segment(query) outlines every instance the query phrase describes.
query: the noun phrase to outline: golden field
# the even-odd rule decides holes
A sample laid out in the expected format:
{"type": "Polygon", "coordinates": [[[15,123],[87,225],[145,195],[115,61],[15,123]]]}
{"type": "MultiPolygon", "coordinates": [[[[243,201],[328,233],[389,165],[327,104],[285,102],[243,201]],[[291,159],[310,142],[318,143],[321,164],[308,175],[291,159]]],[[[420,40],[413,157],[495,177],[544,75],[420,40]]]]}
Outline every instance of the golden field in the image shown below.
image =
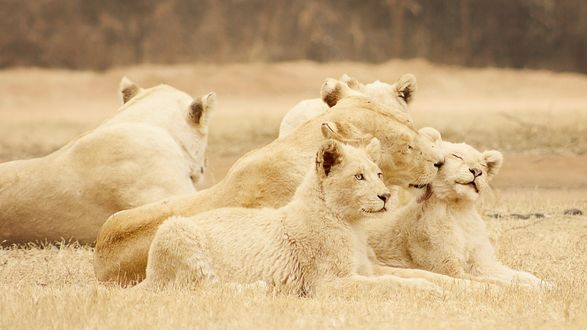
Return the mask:
{"type": "Polygon", "coordinates": [[[0,71],[0,161],[34,157],[49,153],[112,115],[120,104],[116,86],[124,74],[145,87],[164,82],[197,96],[215,90],[219,97],[219,107],[211,120],[208,173],[202,188],[217,182],[240,155],[275,138],[282,115],[300,99],[317,97],[324,77],[337,77],[345,72],[365,82],[379,79],[390,83],[406,72],[415,73],[420,87],[411,110],[418,126],[433,126],[440,130],[446,140],[467,142],[480,149],[494,148],[505,152],[505,164],[494,183],[494,197],[484,201],[484,212],[501,261],[514,268],[528,271],[555,284],[555,289],[533,291],[520,288],[465,288],[448,285],[440,295],[394,288],[384,292],[365,287],[350,288],[342,292],[324,292],[313,298],[270,296],[254,291],[239,291],[222,286],[189,290],[173,290],[156,293],[101,285],[94,279],[92,267],[92,248],[75,244],[33,245],[0,249],[0,329],[25,328],[425,328],[586,328],[587,321],[587,216],[563,215],[565,209],[576,208],[587,211],[587,75],[487,68],[473,69],[435,65],[418,59],[380,64],[291,62],[278,64],[258,64],[147,66],[117,68],[106,72],[68,71],[27,68],[0,71]]]}

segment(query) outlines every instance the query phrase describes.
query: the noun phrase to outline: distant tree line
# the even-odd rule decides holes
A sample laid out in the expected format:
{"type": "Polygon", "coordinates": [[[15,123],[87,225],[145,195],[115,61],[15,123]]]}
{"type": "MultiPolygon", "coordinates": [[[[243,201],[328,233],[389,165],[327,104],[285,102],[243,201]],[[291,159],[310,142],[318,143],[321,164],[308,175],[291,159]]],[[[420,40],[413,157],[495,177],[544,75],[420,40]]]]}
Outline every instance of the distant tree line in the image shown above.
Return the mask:
{"type": "Polygon", "coordinates": [[[25,66],[60,67],[78,69],[105,69],[112,66],[147,62],[151,63],[261,61],[277,61],[301,59],[320,61],[347,60],[379,62],[394,58],[423,57],[437,62],[478,66],[498,66],[538,68],[587,72],[587,0],[579,0],[295,0],[171,0],[163,2],[151,0],[0,0],[0,67],[25,66]]]}

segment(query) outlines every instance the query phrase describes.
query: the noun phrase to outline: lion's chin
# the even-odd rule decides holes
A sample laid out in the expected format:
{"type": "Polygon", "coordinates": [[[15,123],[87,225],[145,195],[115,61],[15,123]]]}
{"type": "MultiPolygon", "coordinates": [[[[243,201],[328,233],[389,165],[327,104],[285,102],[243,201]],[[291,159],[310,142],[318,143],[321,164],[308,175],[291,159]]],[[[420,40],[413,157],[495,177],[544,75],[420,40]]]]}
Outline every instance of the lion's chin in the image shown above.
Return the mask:
{"type": "Polygon", "coordinates": [[[457,184],[465,186],[469,186],[473,188],[478,195],[480,191],[475,181],[471,181],[466,183],[456,182],[457,184]]]}
{"type": "Polygon", "coordinates": [[[428,200],[432,195],[433,194],[431,185],[429,184],[422,186],[418,189],[426,188],[425,192],[420,195],[417,199],[418,204],[419,203],[422,203],[428,200]]]}
{"type": "Polygon", "coordinates": [[[382,208],[378,210],[374,210],[362,208],[361,210],[363,213],[374,214],[386,212],[387,210],[385,206],[382,207],[382,208]]]}

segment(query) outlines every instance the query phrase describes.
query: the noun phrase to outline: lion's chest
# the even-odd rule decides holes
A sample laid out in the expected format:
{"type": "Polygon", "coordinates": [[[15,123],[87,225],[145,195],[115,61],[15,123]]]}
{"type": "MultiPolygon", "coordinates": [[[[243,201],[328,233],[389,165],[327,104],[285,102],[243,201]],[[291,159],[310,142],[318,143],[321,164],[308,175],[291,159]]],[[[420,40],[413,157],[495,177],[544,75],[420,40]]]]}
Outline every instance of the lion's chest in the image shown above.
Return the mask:
{"type": "Polygon", "coordinates": [[[467,211],[459,212],[450,216],[451,232],[449,239],[453,241],[453,257],[457,259],[461,265],[463,272],[470,273],[476,266],[478,261],[478,257],[483,251],[485,239],[485,228],[481,220],[476,213],[476,212],[467,211]]]}
{"type": "Polygon", "coordinates": [[[337,229],[331,231],[323,243],[317,254],[316,264],[318,271],[318,276],[322,278],[334,278],[351,276],[355,270],[355,262],[362,260],[362,252],[356,251],[353,236],[348,230],[341,229],[337,229]]]}

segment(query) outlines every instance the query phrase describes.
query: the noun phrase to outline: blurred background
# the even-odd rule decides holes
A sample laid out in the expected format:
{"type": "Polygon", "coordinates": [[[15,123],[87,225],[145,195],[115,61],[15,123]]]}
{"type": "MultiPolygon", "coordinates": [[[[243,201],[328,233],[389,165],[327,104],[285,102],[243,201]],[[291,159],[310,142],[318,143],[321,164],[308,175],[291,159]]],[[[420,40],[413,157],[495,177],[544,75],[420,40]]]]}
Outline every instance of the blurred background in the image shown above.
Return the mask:
{"type": "Polygon", "coordinates": [[[167,1],[111,0],[0,0],[0,161],[43,156],[113,115],[121,103],[116,87],[124,74],[146,88],[164,82],[196,96],[214,90],[219,96],[219,107],[210,124],[210,185],[219,180],[239,156],[276,138],[281,117],[300,100],[318,97],[323,79],[347,73],[366,83],[377,80],[393,83],[405,72],[415,73],[419,88],[411,108],[417,126],[436,126],[447,140],[468,142],[478,148],[496,148],[506,153],[504,172],[496,183],[502,187],[542,187],[587,188],[587,75],[587,0],[361,0],[297,0],[171,0],[167,1]]]}
{"type": "Polygon", "coordinates": [[[41,328],[59,324],[63,328],[149,328],[209,324],[243,328],[250,324],[279,328],[357,328],[369,322],[373,325],[392,324],[401,329],[428,326],[451,328],[587,328],[586,292],[587,248],[587,0],[63,0],[0,0],[0,162],[45,156],[116,115],[121,103],[118,85],[124,75],[146,88],[165,83],[196,97],[215,90],[219,100],[210,121],[205,180],[197,189],[216,184],[239,157],[276,139],[282,116],[300,100],[320,97],[320,88],[327,77],[339,78],[344,72],[366,84],[377,79],[392,84],[404,73],[414,73],[419,84],[409,111],[418,127],[437,127],[446,141],[467,143],[482,151],[494,148],[504,153],[504,166],[492,182],[493,192],[481,207],[499,259],[514,268],[532,272],[556,285],[556,290],[534,291],[512,288],[502,291],[484,290],[470,294],[460,289],[436,299],[431,295],[393,293],[358,290],[356,295],[329,295],[322,300],[270,297],[220,288],[209,291],[147,295],[95,283],[92,247],[0,249],[0,329],[41,328]]]}
{"type": "Polygon", "coordinates": [[[164,1],[142,0],[36,0],[32,1],[0,0],[0,67],[32,66],[103,70],[115,66],[143,63],[229,62],[310,60],[315,61],[349,61],[382,62],[394,58],[425,58],[434,62],[463,65],[545,69],[587,72],[587,2],[583,0],[446,0],[326,0],[322,1],[302,0],[174,0],[164,1]]]}

